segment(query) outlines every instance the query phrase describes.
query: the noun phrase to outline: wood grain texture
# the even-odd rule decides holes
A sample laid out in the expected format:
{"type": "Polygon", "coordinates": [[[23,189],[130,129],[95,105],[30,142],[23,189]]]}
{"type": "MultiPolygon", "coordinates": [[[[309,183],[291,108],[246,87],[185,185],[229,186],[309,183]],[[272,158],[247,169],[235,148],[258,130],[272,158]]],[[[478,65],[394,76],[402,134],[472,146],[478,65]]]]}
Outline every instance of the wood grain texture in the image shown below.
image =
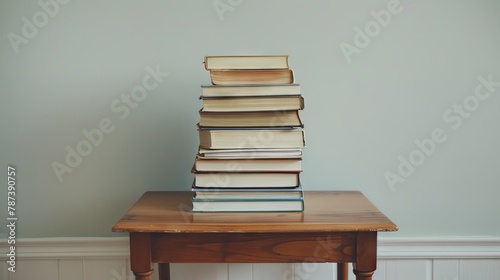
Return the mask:
{"type": "Polygon", "coordinates": [[[151,235],[147,233],[130,233],[130,252],[131,268],[134,273],[137,277],[144,277],[144,279],[148,279],[147,276],[151,275],[153,268],[151,256],[151,235]]]}
{"type": "Polygon", "coordinates": [[[377,241],[377,232],[358,232],[356,236],[356,260],[354,264],[354,270],[356,274],[356,270],[361,273],[367,273],[375,271],[376,267],[377,241]]]}
{"type": "Polygon", "coordinates": [[[348,263],[338,263],[337,266],[337,280],[348,280],[348,272],[349,268],[348,267],[348,263]]]}
{"type": "Polygon", "coordinates": [[[305,191],[305,212],[245,213],[191,213],[192,206],[191,202],[192,192],[186,191],[184,192],[146,192],[139,200],[113,227],[114,232],[162,232],[169,233],[191,232],[195,233],[212,232],[264,232],[337,232],[380,231],[396,231],[398,227],[373,205],[360,191],[305,191]]]}
{"type": "Polygon", "coordinates": [[[334,262],[338,261],[347,262],[355,261],[355,233],[348,234],[344,233],[284,233],[280,234],[270,233],[232,233],[228,234],[214,233],[188,233],[184,234],[152,234],[152,256],[153,262],[164,263],[194,262],[207,263],[282,263],[313,262],[317,263],[324,262],[334,262]]]}
{"type": "MultiPolygon", "coordinates": [[[[362,193],[355,191],[306,191],[304,195],[306,208],[304,212],[286,212],[258,213],[252,212],[230,213],[193,213],[191,206],[192,192],[146,192],[114,226],[113,231],[130,232],[131,268],[137,280],[151,280],[152,263],[298,263],[322,263],[326,262],[353,263],[357,280],[371,280],[376,267],[377,243],[377,231],[397,231],[397,226],[375,207],[362,193]]],[[[165,265],[160,265],[160,280],[169,280],[169,268],[165,265]]],[[[344,264],[339,266],[339,277],[346,279],[346,269],[344,264]]]]}

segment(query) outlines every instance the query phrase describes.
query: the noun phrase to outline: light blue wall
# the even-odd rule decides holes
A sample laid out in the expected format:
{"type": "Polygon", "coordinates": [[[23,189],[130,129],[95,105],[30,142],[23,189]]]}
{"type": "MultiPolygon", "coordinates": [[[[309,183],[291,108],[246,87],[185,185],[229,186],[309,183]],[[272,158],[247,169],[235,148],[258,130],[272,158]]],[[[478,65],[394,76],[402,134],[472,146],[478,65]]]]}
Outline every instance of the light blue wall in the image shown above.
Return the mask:
{"type": "MultiPolygon", "coordinates": [[[[169,1],[6,1],[0,1],[0,162],[0,219],[6,221],[7,164],[17,167],[17,189],[18,237],[79,236],[118,236],[110,228],[142,193],[149,190],[189,190],[193,178],[190,172],[198,142],[195,125],[198,120],[200,85],[209,83],[208,74],[201,65],[204,55],[257,54],[288,54],[307,105],[302,115],[306,126],[307,147],[304,152],[303,187],[307,190],[361,190],[401,228],[394,236],[500,236],[500,148],[500,22],[498,1],[393,1],[247,1],[243,0],[169,1]],[[145,83],[151,89],[129,106],[123,99],[145,83]],[[73,171],[57,177],[53,165],[58,163],[73,171]],[[68,148],[89,154],[80,159],[68,155],[68,148]],[[89,145],[85,131],[93,134],[95,144],[89,145]],[[389,171],[394,184],[392,190],[386,178],[389,171]],[[488,88],[479,79],[495,81],[488,88]],[[152,71],[160,71],[159,76],[148,78],[152,71]],[[404,166],[401,156],[415,168],[404,166]],[[455,111],[464,103],[464,112],[455,111]],[[414,142],[423,141],[423,149],[414,142]]],[[[2,226],[0,231],[5,237],[8,228],[2,226]]]]}

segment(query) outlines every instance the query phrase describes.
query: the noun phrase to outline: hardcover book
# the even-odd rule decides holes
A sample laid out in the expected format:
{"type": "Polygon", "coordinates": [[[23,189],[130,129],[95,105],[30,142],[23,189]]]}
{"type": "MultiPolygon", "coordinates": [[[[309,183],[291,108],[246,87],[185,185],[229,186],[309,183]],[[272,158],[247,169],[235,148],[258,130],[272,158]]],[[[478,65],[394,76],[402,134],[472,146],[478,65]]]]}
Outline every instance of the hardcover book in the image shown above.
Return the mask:
{"type": "Polygon", "coordinates": [[[304,202],[303,198],[277,199],[261,199],[247,200],[237,199],[217,200],[192,198],[193,212],[251,212],[301,212],[304,208],[304,202]]]}
{"type": "Polygon", "coordinates": [[[193,166],[193,172],[224,172],[237,170],[239,172],[302,172],[302,160],[300,157],[294,158],[240,158],[239,159],[229,158],[224,159],[218,158],[197,157],[193,166]]]}
{"type": "Polygon", "coordinates": [[[198,157],[215,158],[240,158],[244,159],[249,158],[279,158],[294,157],[298,157],[302,156],[302,150],[299,148],[274,148],[261,149],[257,148],[243,149],[221,149],[219,150],[207,149],[199,147],[198,152],[198,157]]]}
{"type": "Polygon", "coordinates": [[[202,199],[222,200],[227,199],[245,199],[249,200],[258,199],[282,199],[299,198],[303,197],[303,193],[302,188],[299,186],[294,188],[242,188],[238,189],[216,188],[203,188],[193,187],[192,189],[195,198],[202,199]]]}
{"type": "Polygon", "coordinates": [[[200,147],[208,149],[234,149],[257,148],[301,148],[305,146],[305,139],[303,130],[299,129],[258,129],[254,130],[248,129],[227,129],[225,130],[199,129],[200,147]]]}
{"type": "Polygon", "coordinates": [[[243,85],[205,85],[201,86],[202,90],[201,97],[223,97],[246,96],[270,96],[293,95],[300,95],[300,84],[267,84],[251,85],[245,84],[243,85]]]}
{"type": "Polygon", "coordinates": [[[288,61],[288,55],[261,55],[257,56],[256,55],[252,56],[206,56],[204,59],[204,66],[206,70],[219,69],[285,69],[289,68],[288,61]]]}
{"type": "Polygon", "coordinates": [[[201,97],[203,104],[202,112],[237,112],[260,111],[272,111],[295,110],[302,110],[304,107],[304,99],[300,96],[255,96],[251,97],[201,97]]]}
{"type": "Polygon", "coordinates": [[[265,69],[263,70],[210,70],[210,76],[212,84],[217,85],[231,85],[262,84],[290,84],[294,82],[294,75],[292,69],[265,69]]]}
{"type": "Polygon", "coordinates": [[[303,127],[303,123],[297,110],[277,111],[265,111],[243,112],[209,112],[200,110],[199,114],[200,116],[200,120],[198,124],[199,128],[238,128],[236,127],[245,128],[284,128],[288,127],[292,128],[303,127]]]}
{"type": "Polygon", "coordinates": [[[195,174],[194,187],[205,188],[293,188],[300,185],[299,178],[299,172],[209,172],[205,173],[197,172],[195,174]]]}

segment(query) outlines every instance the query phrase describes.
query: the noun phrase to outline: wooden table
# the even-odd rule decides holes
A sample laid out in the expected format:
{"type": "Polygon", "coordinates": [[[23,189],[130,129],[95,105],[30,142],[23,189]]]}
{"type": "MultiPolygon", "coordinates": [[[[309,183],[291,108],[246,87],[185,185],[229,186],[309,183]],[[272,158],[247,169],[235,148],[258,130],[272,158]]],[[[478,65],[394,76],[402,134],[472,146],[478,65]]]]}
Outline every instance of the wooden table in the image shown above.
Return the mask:
{"type": "Polygon", "coordinates": [[[129,232],[131,268],[137,280],[150,280],[153,269],[152,263],[158,263],[160,280],[170,280],[169,263],[291,263],[312,262],[316,263],[333,262],[338,264],[337,279],[347,280],[347,264],[352,263],[357,280],[370,280],[376,268],[377,254],[377,231],[396,231],[398,227],[382,213],[359,191],[305,191],[305,212],[245,213],[191,213],[191,192],[185,192],[146,192],[113,227],[114,232],[129,232]]]}

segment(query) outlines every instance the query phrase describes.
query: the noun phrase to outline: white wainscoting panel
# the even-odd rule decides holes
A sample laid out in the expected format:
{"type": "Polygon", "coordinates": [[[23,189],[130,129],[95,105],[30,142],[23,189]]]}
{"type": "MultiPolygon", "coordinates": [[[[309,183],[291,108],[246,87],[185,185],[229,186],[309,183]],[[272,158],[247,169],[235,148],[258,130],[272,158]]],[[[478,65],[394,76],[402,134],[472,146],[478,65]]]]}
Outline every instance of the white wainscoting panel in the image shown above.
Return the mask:
{"type": "Polygon", "coordinates": [[[85,279],[85,275],[84,260],[82,259],[60,259],[59,261],[58,259],[59,265],[59,279],[64,280],[68,279],[69,280],[83,280],[85,279]]]}
{"type": "Polygon", "coordinates": [[[489,259],[485,260],[475,259],[469,260],[459,260],[459,269],[460,271],[459,276],[459,280],[496,280],[500,279],[500,260],[496,259],[489,259]]]}
{"type": "Polygon", "coordinates": [[[5,261],[1,261],[0,264],[0,279],[8,279],[8,272],[7,267],[8,267],[6,262],[5,261]]]}
{"type": "MultiPolygon", "coordinates": [[[[386,274],[386,264],[387,262],[388,261],[379,259],[377,262],[377,269],[373,277],[373,280],[385,280],[387,279],[386,274]]],[[[351,273],[350,276],[351,279],[354,279],[354,274],[351,273]]],[[[352,266],[351,264],[351,268],[352,270],[352,266]]]]}
{"type": "Polygon", "coordinates": [[[24,280],[31,279],[44,280],[48,280],[59,279],[58,264],[58,260],[36,259],[26,259],[17,261],[15,273],[9,273],[9,280],[24,280]]]}
{"type": "Polygon", "coordinates": [[[241,280],[252,280],[253,274],[253,266],[250,264],[228,264],[228,279],[241,280]]]}
{"type": "Polygon", "coordinates": [[[457,280],[459,279],[460,267],[460,260],[458,259],[437,259],[433,261],[433,279],[440,280],[457,280]]]}
{"type": "MultiPolygon", "coordinates": [[[[379,238],[377,270],[374,275],[373,280],[500,280],[500,238],[451,238],[418,239],[402,238],[379,238]]],[[[134,278],[130,271],[128,238],[119,237],[117,238],[54,238],[18,239],[16,258],[16,273],[8,272],[6,241],[0,241],[0,280],[133,280],[134,278]]],[[[336,279],[336,264],[320,264],[307,262],[302,264],[171,264],[171,275],[173,280],[328,280],[336,279]]],[[[355,278],[350,264],[350,280],[355,278]]],[[[153,280],[158,280],[157,273],[154,273],[153,280]]]]}
{"type": "Polygon", "coordinates": [[[423,259],[413,260],[405,259],[403,260],[392,260],[386,262],[386,279],[393,279],[416,280],[432,280],[432,260],[421,260],[423,259]]]}
{"type": "Polygon", "coordinates": [[[267,280],[273,280],[280,279],[286,280],[288,276],[293,269],[293,264],[251,264],[252,268],[252,279],[267,280]]]}
{"type": "Polygon", "coordinates": [[[336,275],[336,265],[327,263],[311,263],[308,262],[304,263],[298,263],[293,265],[293,272],[285,272],[285,276],[291,278],[283,278],[289,280],[312,280],[319,279],[317,280],[326,279],[335,279],[334,275],[336,275]]]}
{"type": "MultiPolygon", "coordinates": [[[[199,279],[222,280],[228,280],[228,264],[203,264],[197,263],[195,264],[171,264],[171,279],[174,280],[199,279]]],[[[156,271],[154,275],[157,275],[156,271]]]]}
{"type": "Polygon", "coordinates": [[[84,279],[101,280],[109,280],[114,278],[117,280],[127,280],[129,272],[127,265],[127,259],[84,259],[84,279]]]}

